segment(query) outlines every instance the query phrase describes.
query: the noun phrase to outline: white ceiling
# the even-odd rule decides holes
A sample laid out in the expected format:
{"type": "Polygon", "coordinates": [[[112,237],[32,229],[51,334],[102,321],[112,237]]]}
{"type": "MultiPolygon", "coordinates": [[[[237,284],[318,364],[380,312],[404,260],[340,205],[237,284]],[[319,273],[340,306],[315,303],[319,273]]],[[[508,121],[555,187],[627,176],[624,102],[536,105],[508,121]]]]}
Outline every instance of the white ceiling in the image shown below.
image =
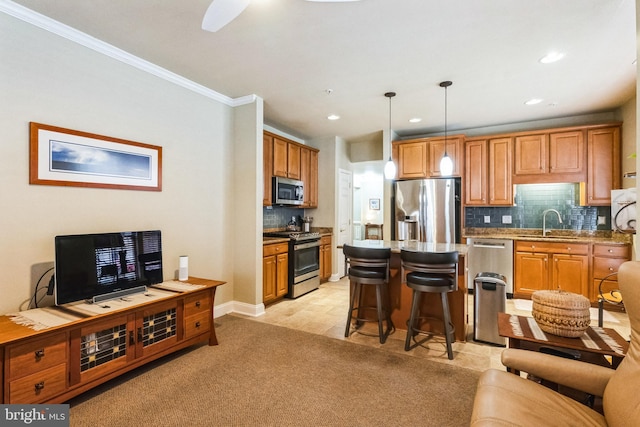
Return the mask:
{"type": "Polygon", "coordinates": [[[337,135],[349,141],[362,139],[389,128],[389,104],[384,92],[398,92],[392,103],[392,129],[401,136],[442,132],[444,125],[444,90],[437,85],[444,80],[454,81],[448,92],[448,127],[450,131],[606,111],[619,107],[635,95],[636,76],[635,0],[364,0],[356,2],[320,3],[297,0],[254,0],[240,16],[215,34],[201,30],[201,22],[211,0],[14,0],[18,3],[234,99],[255,93],[264,99],[265,123],[303,139],[337,135]],[[537,60],[553,49],[567,54],[560,62],[544,65],[537,60]],[[545,99],[540,105],[526,106],[524,102],[532,97],[545,99]],[[330,121],[325,118],[332,113],[341,115],[340,121],[330,121]],[[407,122],[412,116],[424,119],[418,125],[407,122]]]}

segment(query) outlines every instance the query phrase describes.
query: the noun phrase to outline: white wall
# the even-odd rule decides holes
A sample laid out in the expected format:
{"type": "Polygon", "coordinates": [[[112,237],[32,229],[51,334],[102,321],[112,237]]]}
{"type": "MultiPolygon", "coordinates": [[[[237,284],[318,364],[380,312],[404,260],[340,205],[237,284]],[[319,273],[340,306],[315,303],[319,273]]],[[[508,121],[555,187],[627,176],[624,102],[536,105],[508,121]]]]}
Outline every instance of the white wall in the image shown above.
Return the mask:
{"type": "MultiPolygon", "coordinates": [[[[252,204],[260,192],[246,194],[233,189],[234,142],[242,141],[251,160],[247,167],[256,170],[257,162],[253,157],[263,158],[250,144],[258,145],[255,117],[261,113],[261,106],[250,108],[249,114],[235,114],[234,109],[220,102],[181,87],[0,12],[0,26],[3,35],[0,39],[0,126],[4,133],[0,146],[0,272],[0,313],[16,311],[30,298],[38,273],[54,260],[54,235],[65,234],[150,229],[163,230],[164,278],[173,279],[180,254],[190,255],[189,270],[191,275],[222,280],[229,282],[217,290],[216,306],[234,299],[234,247],[238,239],[250,239],[250,246],[258,245],[255,237],[237,232],[245,225],[244,218],[235,216],[234,208],[252,204]],[[163,192],[116,190],[29,185],[29,140],[28,125],[32,121],[163,146],[163,192]],[[247,119],[254,130],[246,135],[234,136],[234,129],[240,128],[247,119]],[[230,202],[239,198],[249,199],[235,204],[230,202]]],[[[256,278],[242,278],[250,289],[249,294],[255,294],[256,278]]],[[[254,304],[255,298],[239,291],[240,298],[254,304]]],[[[261,186],[261,178],[254,178],[248,188],[261,186]]],[[[253,266],[254,275],[262,271],[253,266]]]]}

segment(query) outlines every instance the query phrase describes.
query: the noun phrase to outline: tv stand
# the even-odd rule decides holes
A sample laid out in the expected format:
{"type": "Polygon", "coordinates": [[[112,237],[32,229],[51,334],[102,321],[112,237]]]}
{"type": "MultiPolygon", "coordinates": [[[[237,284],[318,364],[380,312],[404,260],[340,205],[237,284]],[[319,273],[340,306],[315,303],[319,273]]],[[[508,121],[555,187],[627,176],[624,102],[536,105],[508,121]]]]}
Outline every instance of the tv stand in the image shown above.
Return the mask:
{"type": "Polygon", "coordinates": [[[213,317],[215,289],[226,282],[190,277],[172,290],[171,281],[148,289],[148,293],[106,306],[85,303],[18,312],[18,316],[0,315],[0,375],[4,381],[0,393],[0,404],[30,404],[61,403],[113,378],[147,363],[186,347],[205,342],[209,345],[217,345],[213,317]]]}

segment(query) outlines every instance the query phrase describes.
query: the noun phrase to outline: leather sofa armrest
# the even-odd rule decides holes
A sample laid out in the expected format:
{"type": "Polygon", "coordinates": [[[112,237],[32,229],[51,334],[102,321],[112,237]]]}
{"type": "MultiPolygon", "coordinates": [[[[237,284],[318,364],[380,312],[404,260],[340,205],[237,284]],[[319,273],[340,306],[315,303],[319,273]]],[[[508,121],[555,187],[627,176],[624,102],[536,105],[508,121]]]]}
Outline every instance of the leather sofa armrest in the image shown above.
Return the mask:
{"type": "Polygon", "coordinates": [[[502,363],[509,368],[526,372],[540,378],[597,396],[603,396],[604,390],[615,370],[605,367],[527,350],[513,349],[506,349],[502,352],[501,359],[502,363]]]}

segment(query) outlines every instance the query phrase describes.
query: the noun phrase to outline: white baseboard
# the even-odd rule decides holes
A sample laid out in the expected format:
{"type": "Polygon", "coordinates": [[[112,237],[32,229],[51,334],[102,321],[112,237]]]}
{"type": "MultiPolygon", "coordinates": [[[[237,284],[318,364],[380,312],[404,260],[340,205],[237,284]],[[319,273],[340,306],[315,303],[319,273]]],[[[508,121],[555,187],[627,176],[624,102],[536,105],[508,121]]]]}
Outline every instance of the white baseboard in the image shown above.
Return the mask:
{"type": "Polygon", "coordinates": [[[218,305],[216,305],[214,311],[214,318],[215,318],[231,313],[236,313],[252,317],[257,317],[265,314],[265,307],[262,303],[255,305],[240,302],[236,301],[232,301],[218,305]]]}
{"type": "Polygon", "coordinates": [[[328,281],[332,282],[336,282],[340,280],[341,277],[336,273],[337,274],[332,274],[328,281]]]}

